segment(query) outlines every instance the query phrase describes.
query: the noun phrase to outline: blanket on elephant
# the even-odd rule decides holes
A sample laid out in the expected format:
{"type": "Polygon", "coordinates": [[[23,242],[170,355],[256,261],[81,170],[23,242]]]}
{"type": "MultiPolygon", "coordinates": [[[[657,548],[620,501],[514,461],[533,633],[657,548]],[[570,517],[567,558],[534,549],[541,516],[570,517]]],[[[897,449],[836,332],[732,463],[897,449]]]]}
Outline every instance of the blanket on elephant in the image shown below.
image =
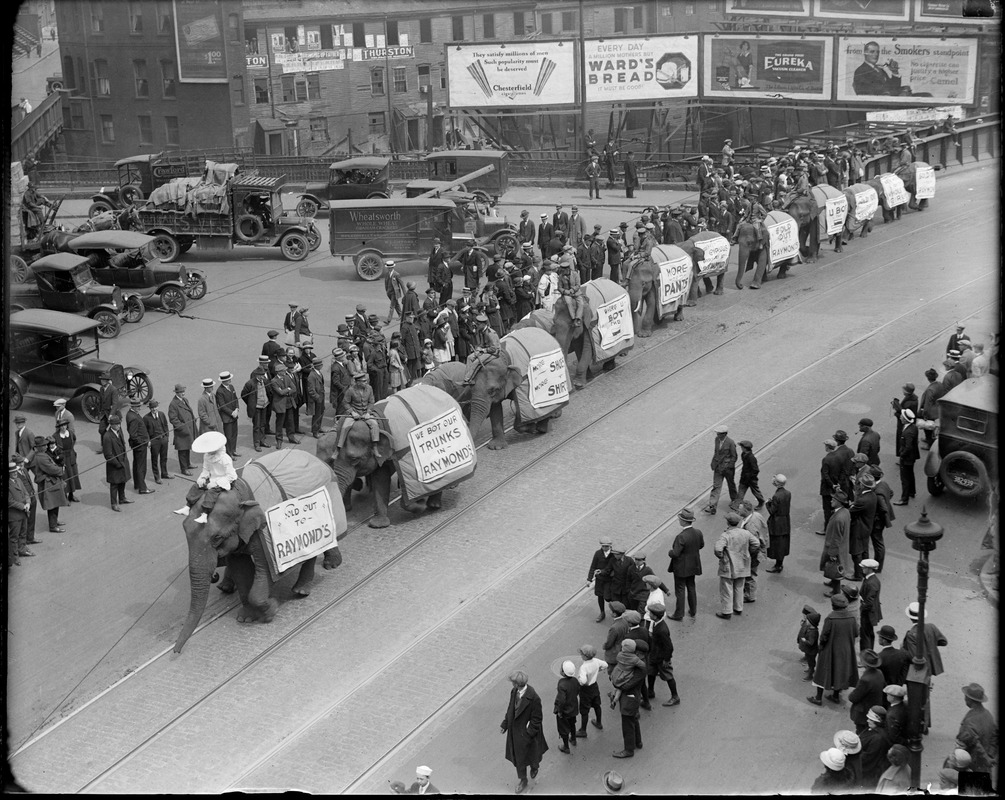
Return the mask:
{"type": "Polygon", "coordinates": [[[510,358],[511,365],[519,370],[523,378],[515,391],[517,424],[541,420],[551,416],[568,404],[571,381],[565,356],[557,340],[547,332],[533,327],[511,331],[500,341],[510,358]]]}
{"type": "Polygon", "coordinates": [[[594,366],[599,365],[622,352],[630,350],[634,345],[634,330],[629,293],[617,283],[605,278],[588,281],[584,286],[590,306],[595,311],[589,330],[593,346],[594,366]]]}

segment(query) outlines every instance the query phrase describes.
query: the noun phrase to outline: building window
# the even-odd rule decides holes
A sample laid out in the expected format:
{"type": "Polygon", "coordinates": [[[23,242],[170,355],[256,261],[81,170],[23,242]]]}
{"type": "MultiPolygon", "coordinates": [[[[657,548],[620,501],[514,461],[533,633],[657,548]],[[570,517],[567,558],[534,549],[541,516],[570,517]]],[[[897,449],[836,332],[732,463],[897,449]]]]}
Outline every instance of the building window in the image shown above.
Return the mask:
{"type": "Polygon", "coordinates": [[[420,88],[424,86],[428,87],[431,85],[430,70],[430,65],[419,65],[417,68],[417,83],[420,88]]]}
{"type": "Polygon", "coordinates": [[[85,128],[83,108],[83,104],[78,102],[70,103],[70,110],[71,128],[81,130],[85,128]]]}
{"type": "Polygon", "coordinates": [[[483,14],[483,34],[484,38],[489,39],[495,38],[494,14],[483,14]]]}
{"type": "Polygon", "coordinates": [[[228,33],[230,40],[236,42],[240,40],[239,32],[240,26],[240,16],[236,13],[229,13],[227,20],[228,33]]]}
{"type": "Polygon", "coordinates": [[[296,95],[295,76],[291,74],[281,76],[282,96],[282,102],[296,102],[296,95]]]}
{"type": "Polygon", "coordinates": [[[695,3],[685,3],[684,10],[685,15],[694,15],[695,11],[695,3]]]}
{"type": "Polygon", "coordinates": [[[156,0],[157,34],[168,34],[173,32],[172,3],[168,0],[156,0]]]}
{"type": "MultiPolygon", "coordinates": [[[[257,29],[245,29],[245,52],[249,55],[259,55],[258,30],[257,29]]],[[[330,49],[330,37],[329,40],[329,47],[326,49],[330,49]]]]}
{"type": "Polygon", "coordinates": [[[372,95],[384,95],[384,72],[382,68],[378,68],[371,71],[371,91],[372,95]]]}
{"type": "Polygon", "coordinates": [[[399,46],[399,41],[398,22],[389,20],[386,23],[386,46],[399,46]]]}
{"type": "Polygon", "coordinates": [[[385,117],[385,112],[373,112],[368,114],[369,132],[371,134],[383,134],[386,132],[385,117]]]}
{"type": "Polygon", "coordinates": [[[561,17],[562,31],[571,31],[575,30],[576,24],[576,16],[575,12],[562,12],[561,17]]]}
{"type": "Polygon", "coordinates": [[[111,96],[110,82],[108,75],[108,65],[106,60],[99,59],[92,62],[92,75],[93,83],[92,94],[99,96],[111,96]]]}
{"type": "Polygon", "coordinates": [[[143,29],[143,25],[142,4],[137,0],[131,0],[128,4],[129,27],[130,33],[142,33],[143,29]]]}
{"type": "Polygon", "coordinates": [[[441,90],[445,90],[447,87],[447,78],[446,73],[445,66],[442,62],[439,66],[439,74],[440,78],[439,81],[441,90]]]}
{"type": "Polygon", "coordinates": [[[541,13],[541,32],[546,35],[551,35],[553,32],[552,17],[552,13],[541,13]]]}
{"type": "Polygon", "coordinates": [[[244,80],[243,76],[237,76],[233,78],[233,89],[234,105],[245,105],[245,93],[244,80]]]}
{"type": "Polygon", "coordinates": [[[164,98],[175,98],[177,91],[177,75],[174,62],[169,60],[163,60],[160,62],[162,78],[162,94],[164,98]]]}
{"type": "Polygon", "coordinates": [[[394,93],[404,93],[408,91],[407,82],[407,75],[406,68],[402,67],[394,67],[393,69],[394,93]]]}
{"type": "Polygon", "coordinates": [[[320,78],[319,73],[310,73],[305,76],[289,74],[281,76],[282,94],[282,102],[302,102],[319,99],[321,95],[320,90],[320,78]]]}
{"type": "Polygon", "coordinates": [[[76,62],[77,64],[77,75],[79,75],[81,85],[78,88],[81,93],[85,95],[87,94],[87,83],[86,76],[87,74],[84,70],[84,63],[82,58],[78,57],[76,62]]]}
{"type": "Polygon", "coordinates": [[[452,16],[452,32],[453,36],[452,41],[464,41],[464,16],[452,16]]]}
{"type": "Polygon", "coordinates": [[[318,117],[309,119],[310,133],[310,142],[321,142],[325,143],[329,141],[327,118],[323,117],[318,117]]]}
{"type": "Polygon", "coordinates": [[[514,34],[519,36],[525,34],[525,13],[521,11],[513,13],[514,27],[514,34]]]}
{"type": "Polygon", "coordinates": [[[69,89],[75,89],[76,85],[73,62],[73,59],[69,56],[64,56],[62,60],[63,64],[63,72],[64,88],[69,89]]]}
{"type": "Polygon", "coordinates": [[[179,145],[179,133],[178,118],[174,116],[167,116],[164,118],[165,122],[166,144],[177,146],[179,145]]]}
{"type": "Polygon", "coordinates": [[[152,127],[152,118],[148,115],[141,115],[137,117],[138,121],[139,139],[141,144],[153,144],[152,127]]]}
{"type": "Polygon", "coordinates": [[[255,100],[255,104],[269,104],[269,82],[268,78],[254,78],[255,100]]]}
{"type": "Polygon", "coordinates": [[[145,60],[133,60],[133,65],[135,96],[138,98],[145,98],[149,97],[149,85],[147,71],[147,64],[145,60]]]}
{"type": "Polygon", "coordinates": [[[91,29],[92,33],[104,33],[104,28],[103,7],[100,0],[91,0],[89,5],[91,24],[91,29]]]}
{"type": "Polygon", "coordinates": [[[353,46],[357,48],[361,48],[365,46],[365,27],[364,23],[353,23],[352,28],[353,46]]]}
{"type": "Polygon", "coordinates": [[[113,119],[111,115],[100,115],[101,132],[102,142],[105,143],[114,143],[115,139],[114,132],[113,119]]]}
{"type": "Polygon", "coordinates": [[[320,73],[308,73],[306,77],[306,99],[311,100],[315,100],[320,99],[321,95],[320,86],[320,73]]]}
{"type": "Polygon", "coordinates": [[[633,27],[636,29],[640,29],[644,27],[643,12],[643,6],[638,5],[633,8],[633,27]]]}
{"type": "Polygon", "coordinates": [[[419,33],[420,43],[430,43],[433,41],[432,36],[432,19],[419,19],[419,33]]]}
{"type": "Polygon", "coordinates": [[[614,33],[622,33],[626,32],[625,18],[626,14],[625,13],[626,9],[622,7],[616,7],[614,10],[614,33]]]}

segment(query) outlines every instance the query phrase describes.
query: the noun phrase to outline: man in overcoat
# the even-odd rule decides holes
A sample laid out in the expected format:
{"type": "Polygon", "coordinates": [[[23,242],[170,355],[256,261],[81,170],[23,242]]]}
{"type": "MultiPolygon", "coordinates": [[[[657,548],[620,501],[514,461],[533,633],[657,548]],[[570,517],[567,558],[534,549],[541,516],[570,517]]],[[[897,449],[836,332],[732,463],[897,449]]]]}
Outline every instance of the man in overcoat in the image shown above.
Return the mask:
{"type": "Polygon", "coordinates": [[[625,152],[625,158],[623,164],[624,178],[624,182],[627,198],[634,198],[634,190],[640,186],[638,176],[637,167],[633,157],[633,153],[630,150],[625,152]]]}
{"type": "Polygon", "coordinates": [[[599,541],[600,547],[593,556],[587,577],[587,585],[593,582],[594,593],[597,598],[600,613],[595,622],[602,622],[606,619],[605,606],[605,593],[609,577],[609,568],[613,560],[611,539],[607,536],[602,536],[599,541]]]}
{"type": "Polygon", "coordinates": [[[791,523],[790,518],[791,494],[786,488],[787,478],[782,474],[776,474],[771,481],[775,487],[775,493],[766,501],[766,507],[769,515],[767,520],[769,543],[767,557],[774,560],[774,565],[765,571],[771,573],[782,573],[784,559],[790,552],[791,523]]]}
{"type": "Polygon", "coordinates": [[[610,566],[610,575],[605,597],[609,602],[617,600],[627,608],[630,604],[630,571],[634,566],[633,562],[625,556],[624,549],[620,547],[612,549],[613,558],[610,566]]]}
{"type": "Polygon", "coordinates": [[[962,721],[956,739],[959,745],[971,755],[971,771],[992,773],[992,778],[998,761],[998,728],[991,713],[983,705],[988,699],[982,686],[976,683],[971,683],[961,687],[968,710],[962,721]]]}
{"type": "Polygon", "coordinates": [[[861,659],[864,669],[860,676],[857,684],[848,699],[851,704],[850,717],[855,725],[856,731],[860,736],[867,728],[867,713],[873,706],[882,704],[884,697],[885,678],[880,668],[880,658],[876,652],[867,648],[861,652],[861,659]]]}
{"type": "Polygon", "coordinates": [[[668,554],[671,560],[667,571],[674,575],[674,590],[676,601],[674,614],[669,619],[679,621],[683,619],[686,592],[688,613],[692,618],[696,616],[697,606],[695,577],[702,574],[700,551],[704,546],[703,532],[693,526],[694,514],[689,508],[683,508],[677,516],[683,529],[678,533],[668,554]]]}
{"type": "Polygon", "coordinates": [[[737,455],[736,445],[732,439],[727,436],[728,430],[727,426],[721,425],[715,428],[716,437],[710,467],[713,473],[713,484],[707,506],[703,509],[706,513],[715,514],[723,480],[726,482],[731,502],[737,498],[737,491],[734,478],[737,455]]]}
{"type": "Polygon", "coordinates": [[[58,519],[59,507],[70,506],[66,496],[62,463],[57,464],[49,454],[48,449],[50,440],[45,437],[36,436],[34,440],[34,451],[28,461],[28,466],[34,474],[34,479],[37,489],[38,504],[47,511],[49,532],[63,532],[67,529],[58,519]]]}
{"type": "Polygon", "coordinates": [[[900,461],[901,495],[899,500],[893,501],[893,505],[905,505],[916,495],[916,485],[914,467],[916,461],[920,459],[920,452],[918,438],[918,429],[915,423],[917,413],[904,408],[900,413],[901,426],[898,435],[898,454],[900,461]]]}
{"type": "MultiPolygon", "coordinates": [[[[825,529],[834,510],[832,499],[835,489],[841,486],[844,475],[844,459],[836,452],[837,443],[833,438],[829,438],[824,441],[825,453],[821,463],[821,477],[819,493],[821,497],[824,520],[825,529]]],[[[818,532],[823,536],[825,532],[818,532]]]]}
{"type": "Polygon", "coordinates": [[[873,430],[873,420],[870,418],[862,418],[859,422],[859,430],[862,435],[857,446],[857,452],[865,454],[867,457],[869,465],[879,465],[880,461],[879,455],[880,449],[880,435],[873,430]]]}
{"type": "Polygon", "coordinates": [[[128,435],[128,441],[132,456],[132,477],[134,490],[140,494],[149,494],[155,491],[147,488],[145,481],[148,461],[150,436],[143,418],[140,413],[142,403],[137,399],[132,399],[126,417],[126,427],[128,435]]]}
{"type": "Polygon", "coordinates": [[[521,671],[517,671],[508,676],[512,686],[508,706],[500,728],[506,739],[505,758],[513,764],[516,769],[519,780],[516,793],[523,793],[528,788],[528,767],[532,778],[536,778],[539,770],[541,758],[548,748],[543,731],[543,713],[540,695],[529,685],[527,675],[521,671]]]}
{"type": "Polygon", "coordinates": [[[875,640],[874,629],[882,619],[881,596],[881,583],[876,571],[879,565],[875,559],[862,559],[860,565],[864,574],[859,590],[860,604],[860,650],[873,649],[875,640]]]}
{"type": "Polygon", "coordinates": [[[862,580],[863,574],[860,566],[861,560],[867,556],[877,511],[878,498],[874,491],[875,481],[870,472],[862,475],[857,487],[855,498],[849,509],[851,521],[851,530],[849,544],[849,550],[854,566],[854,580],[862,580]]]}
{"type": "MultiPolygon", "coordinates": [[[[836,562],[843,570],[843,576],[850,579],[854,570],[854,565],[850,556],[849,547],[851,524],[850,514],[848,508],[848,499],[843,492],[839,489],[834,492],[831,499],[836,507],[829,520],[825,532],[824,546],[820,561],[820,570],[826,574],[826,565],[828,561],[836,562]]],[[[830,582],[830,591],[824,594],[831,596],[840,592],[841,576],[828,578],[830,582]]]]}
{"type": "Polygon", "coordinates": [[[272,395],[271,403],[276,419],[276,449],[282,449],[284,429],[288,440],[294,445],[300,442],[295,436],[295,428],[294,413],[298,403],[298,394],[299,390],[295,377],[290,374],[285,364],[281,363],[277,366],[277,374],[270,384],[272,395]]]}
{"type": "Polygon", "coordinates": [[[222,432],[222,421],[216,403],[214,391],[215,382],[210,378],[204,378],[202,382],[203,391],[197,402],[197,411],[199,422],[199,434],[211,431],[222,432]]]}
{"type": "Polygon", "coordinates": [[[819,651],[812,681],[816,688],[816,695],[807,698],[810,703],[821,707],[824,690],[830,690],[829,700],[836,703],[840,702],[840,694],[844,689],[854,687],[858,681],[858,670],[855,652],[855,642],[858,635],[858,621],[848,607],[847,599],[840,591],[831,597],[832,612],[825,618],[819,638],[819,651]]]}
{"type": "Polygon", "coordinates": [[[221,430],[226,438],[226,453],[232,458],[236,458],[240,455],[236,450],[236,445],[238,433],[239,399],[232,382],[233,376],[228,370],[219,374],[220,384],[215,393],[216,404],[221,421],[221,430]]]}
{"type": "Polygon", "coordinates": [[[307,395],[309,399],[311,410],[311,431],[313,438],[321,438],[321,427],[326,406],[325,383],[322,371],[323,359],[319,358],[314,358],[309,372],[307,376],[307,395]]]}
{"type": "Polygon", "coordinates": [[[106,471],[106,479],[109,485],[111,506],[113,511],[121,511],[120,504],[128,504],[134,502],[125,498],[125,484],[129,479],[130,475],[126,444],[121,429],[121,417],[117,414],[111,414],[108,421],[109,426],[102,438],[102,449],[105,461],[106,471]]]}
{"type": "Polygon", "coordinates": [[[899,636],[891,625],[882,625],[877,632],[878,643],[880,647],[879,653],[881,664],[880,668],[883,673],[887,685],[901,685],[905,683],[908,670],[910,666],[911,657],[902,649],[893,644],[899,636]]]}
{"type": "Polygon", "coordinates": [[[720,535],[714,546],[714,552],[719,562],[718,572],[720,587],[720,611],[716,612],[716,617],[729,620],[733,614],[743,614],[743,591],[745,580],[750,574],[751,557],[758,552],[760,546],[757,536],[740,527],[741,517],[735,512],[731,511],[726,514],[727,529],[720,535]]]}
{"type": "Polygon", "coordinates": [[[173,480],[167,469],[167,460],[169,429],[169,423],[165,414],[159,410],[159,401],[151,398],[147,403],[149,410],[143,418],[144,424],[147,429],[150,441],[151,466],[155,483],[161,484],[163,480],[173,480]]]}

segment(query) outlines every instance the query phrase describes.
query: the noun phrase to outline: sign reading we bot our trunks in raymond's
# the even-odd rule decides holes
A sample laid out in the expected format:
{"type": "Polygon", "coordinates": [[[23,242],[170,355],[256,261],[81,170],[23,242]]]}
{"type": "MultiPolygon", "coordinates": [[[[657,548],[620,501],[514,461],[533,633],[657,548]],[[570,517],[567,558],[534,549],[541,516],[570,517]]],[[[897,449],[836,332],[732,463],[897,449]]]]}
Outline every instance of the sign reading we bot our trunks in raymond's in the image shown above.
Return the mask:
{"type": "Polygon", "coordinates": [[[415,464],[418,480],[424,484],[431,484],[440,479],[464,469],[473,463],[475,448],[467,426],[458,407],[454,407],[445,413],[429,421],[421,423],[408,432],[408,442],[415,464]]]}
{"type": "Polygon", "coordinates": [[[336,536],[347,529],[344,506],[341,500],[334,505],[326,486],[312,492],[290,499],[267,509],[268,530],[271,541],[265,549],[270,568],[275,575],[324,552],[337,544],[336,536]]]}

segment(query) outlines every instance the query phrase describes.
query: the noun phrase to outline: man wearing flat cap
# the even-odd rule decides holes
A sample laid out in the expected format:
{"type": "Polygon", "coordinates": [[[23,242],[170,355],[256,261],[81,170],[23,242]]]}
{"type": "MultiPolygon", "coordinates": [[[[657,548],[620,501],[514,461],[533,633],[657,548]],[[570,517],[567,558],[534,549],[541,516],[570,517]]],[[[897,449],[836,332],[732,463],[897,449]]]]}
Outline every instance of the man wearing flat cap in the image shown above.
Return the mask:
{"type": "MultiPolygon", "coordinates": [[[[646,579],[655,576],[653,569],[646,563],[647,554],[643,552],[638,552],[632,555],[632,565],[629,569],[631,603],[625,605],[636,610],[643,615],[652,589],[646,579]]],[[[669,593],[669,589],[657,579],[656,584],[665,594],[669,593]]]]}
{"type": "Polygon", "coordinates": [[[606,618],[605,609],[605,593],[610,577],[610,570],[613,560],[611,537],[605,535],[601,537],[599,542],[600,546],[595,552],[587,576],[587,585],[593,584],[594,593],[597,598],[600,613],[596,620],[599,624],[606,618]]]}
{"type": "Polygon", "coordinates": [[[988,699],[982,686],[976,683],[969,683],[961,688],[968,711],[962,720],[956,738],[957,746],[966,750],[971,760],[970,771],[994,773],[998,761],[998,729],[992,715],[984,706],[988,699]]]}
{"type": "Polygon", "coordinates": [[[269,357],[270,361],[281,358],[283,353],[283,347],[277,340],[280,332],[274,329],[267,332],[267,340],[262,347],[261,353],[269,357]]]}
{"type": "Polygon", "coordinates": [[[715,613],[718,618],[728,620],[735,614],[740,616],[743,612],[743,595],[745,579],[750,576],[752,556],[760,550],[760,543],[755,535],[740,527],[741,519],[740,515],[734,511],[728,511],[725,517],[727,527],[714,544],[714,553],[719,562],[718,573],[720,588],[720,610],[715,613]]]}
{"type": "Polygon", "coordinates": [[[884,689],[884,703],[887,707],[886,726],[891,745],[899,744],[906,745],[908,740],[908,712],[905,700],[907,694],[906,685],[887,685],[884,689]]]}
{"type": "Polygon", "coordinates": [[[873,420],[870,418],[861,418],[858,424],[861,437],[857,446],[857,452],[867,455],[869,465],[880,465],[880,460],[879,456],[880,448],[880,434],[873,430],[873,420]]]}
{"type": "Polygon", "coordinates": [[[708,503],[703,509],[708,514],[715,514],[723,480],[727,483],[731,503],[737,498],[737,491],[734,478],[737,455],[736,445],[732,439],[727,436],[728,428],[724,425],[720,425],[715,428],[716,435],[713,450],[713,456],[710,466],[713,473],[713,484],[708,503]]]}
{"type": "Polygon", "coordinates": [[[679,621],[683,619],[686,592],[688,613],[693,619],[696,615],[697,607],[695,580],[696,576],[702,574],[700,551],[704,546],[703,532],[694,527],[694,513],[688,508],[684,508],[677,515],[682,528],[675,538],[669,553],[670,561],[668,571],[674,575],[674,590],[676,602],[674,614],[669,619],[679,621]]]}
{"type": "Polygon", "coordinates": [[[874,628],[882,620],[881,593],[881,582],[876,572],[879,563],[873,559],[865,558],[859,564],[864,576],[859,588],[860,606],[860,650],[866,650],[873,649],[875,643],[874,628]]]}
{"type": "Polygon", "coordinates": [[[621,643],[627,636],[630,626],[629,620],[625,618],[626,608],[619,600],[613,600],[609,604],[613,620],[603,646],[605,660],[608,665],[607,674],[610,679],[613,670],[617,664],[617,656],[621,649],[621,643]]]}
{"type": "Polygon", "coordinates": [[[851,523],[848,498],[841,489],[835,489],[831,497],[834,508],[826,527],[823,551],[821,555],[819,567],[829,582],[830,589],[825,596],[832,596],[840,591],[842,577],[852,578],[854,567],[849,550],[851,530],[851,523]]]}

